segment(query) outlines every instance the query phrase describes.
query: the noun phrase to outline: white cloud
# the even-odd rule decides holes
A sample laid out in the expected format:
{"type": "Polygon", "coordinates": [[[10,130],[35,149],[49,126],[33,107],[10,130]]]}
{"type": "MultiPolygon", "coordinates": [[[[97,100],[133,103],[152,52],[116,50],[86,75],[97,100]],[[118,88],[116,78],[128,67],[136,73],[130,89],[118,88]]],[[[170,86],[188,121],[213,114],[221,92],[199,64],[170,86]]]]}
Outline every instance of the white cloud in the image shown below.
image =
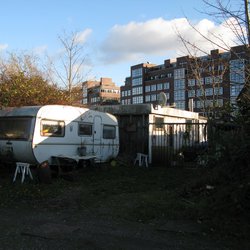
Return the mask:
{"type": "Polygon", "coordinates": [[[226,27],[222,24],[218,25],[209,20],[205,19],[193,24],[194,28],[192,28],[186,19],[182,18],[170,20],[166,20],[162,18],[155,19],[152,19],[145,22],[131,22],[125,25],[115,25],[111,30],[101,46],[102,60],[108,63],[113,63],[137,59],[142,57],[143,55],[162,56],[169,54],[171,54],[174,50],[177,57],[180,54],[188,54],[178,36],[178,32],[187,40],[192,44],[196,44],[204,50],[208,51],[213,48],[210,42],[200,35],[195,29],[199,30],[205,37],[216,38],[211,34],[214,34],[222,39],[224,43],[231,43],[234,38],[233,32],[228,30],[225,32],[226,27]]]}
{"type": "Polygon", "coordinates": [[[83,43],[85,43],[92,32],[92,30],[90,29],[85,29],[84,31],[80,32],[79,31],[76,35],[76,42],[80,44],[83,43]]]}
{"type": "Polygon", "coordinates": [[[8,45],[9,44],[0,44],[0,51],[3,50],[7,49],[8,45]]]}

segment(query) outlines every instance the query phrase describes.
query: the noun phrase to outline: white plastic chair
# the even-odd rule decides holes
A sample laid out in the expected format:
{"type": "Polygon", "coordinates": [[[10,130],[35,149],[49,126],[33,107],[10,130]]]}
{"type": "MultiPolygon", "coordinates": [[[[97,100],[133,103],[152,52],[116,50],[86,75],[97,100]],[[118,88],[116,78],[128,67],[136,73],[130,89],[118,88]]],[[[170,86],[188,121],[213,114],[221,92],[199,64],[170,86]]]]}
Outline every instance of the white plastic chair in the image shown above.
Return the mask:
{"type": "Polygon", "coordinates": [[[148,155],[141,153],[137,153],[137,155],[134,161],[134,165],[136,165],[137,160],[139,165],[140,166],[146,165],[144,166],[148,167],[148,155]]]}

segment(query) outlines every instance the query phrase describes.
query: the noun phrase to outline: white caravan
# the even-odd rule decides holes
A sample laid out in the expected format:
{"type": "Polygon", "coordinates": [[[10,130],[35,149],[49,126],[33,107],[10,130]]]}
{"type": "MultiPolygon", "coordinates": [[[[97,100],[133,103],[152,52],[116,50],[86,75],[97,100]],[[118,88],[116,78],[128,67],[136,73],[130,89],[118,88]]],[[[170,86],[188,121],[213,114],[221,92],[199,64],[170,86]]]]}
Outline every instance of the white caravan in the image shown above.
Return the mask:
{"type": "Polygon", "coordinates": [[[47,105],[43,106],[28,106],[17,108],[4,109],[0,111],[0,159],[11,155],[14,161],[25,162],[36,165],[41,163],[47,161],[51,164],[53,157],[66,157],[77,160],[94,158],[96,162],[105,162],[117,156],[119,149],[119,139],[117,119],[113,115],[106,113],[73,106],[53,105],[47,105]]]}

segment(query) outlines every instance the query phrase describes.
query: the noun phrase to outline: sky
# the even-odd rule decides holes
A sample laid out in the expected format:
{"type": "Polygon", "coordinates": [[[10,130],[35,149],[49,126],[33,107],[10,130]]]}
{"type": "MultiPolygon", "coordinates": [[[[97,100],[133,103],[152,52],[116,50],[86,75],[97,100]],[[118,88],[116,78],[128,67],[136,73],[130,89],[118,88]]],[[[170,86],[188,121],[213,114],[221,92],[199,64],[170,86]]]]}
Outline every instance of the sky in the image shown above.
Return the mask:
{"type": "Polygon", "coordinates": [[[227,30],[223,24],[216,23],[207,15],[203,14],[206,10],[202,0],[95,0],[2,0],[0,7],[1,11],[0,18],[0,56],[4,57],[7,53],[31,52],[40,57],[47,55],[53,58],[63,49],[58,37],[64,34],[77,33],[81,39],[86,57],[85,66],[87,80],[92,79],[98,80],[102,77],[109,77],[119,86],[124,85],[125,78],[130,75],[130,66],[147,62],[158,64],[163,64],[164,60],[186,55],[187,51],[176,34],[181,33],[183,37],[191,42],[196,43],[208,52],[215,47],[203,39],[192,29],[188,22],[208,36],[212,33],[221,37],[230,43],[234,39],[232,34],[227,30]]]}

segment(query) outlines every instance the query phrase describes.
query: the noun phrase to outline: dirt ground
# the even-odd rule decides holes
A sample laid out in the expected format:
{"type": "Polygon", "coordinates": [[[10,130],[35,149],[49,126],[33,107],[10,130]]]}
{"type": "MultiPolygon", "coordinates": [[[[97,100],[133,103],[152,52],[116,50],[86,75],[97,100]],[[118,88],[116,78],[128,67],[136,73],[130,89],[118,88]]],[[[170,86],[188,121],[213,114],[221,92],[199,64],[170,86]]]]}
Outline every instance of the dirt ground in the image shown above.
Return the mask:
{"type": "Polygon", "coordinates": [[[64,193],[56,198],[47,200],[30,207],[23,204],[19,206],[18,202],[15,206],[8,208],[0,208],[0,249],[12,249],[10,250],[32,249],[36,250],[41,249],[59,249],[64,250],[87,249],[126,249],[131,250],[136,249],[151,250],[155,249],[178,250],[243,250],[248,248],[242,243],[238,249],[237,244],[229,239],[222,239],[213,234],[208,234],[204,232],[202,225],[197,222],[178,220],[156,220],[149,223],[137,222],[133,222],[120,218],[114,217],[109,210],[109,206],[105,204],[101,207],[78,209],[78,203],[81,193],[78,186],[73,186],[69,191],[64,193]]]}
{"type": "MultiPolygon", "coordinates": [[[[157,221],[146,224],[138,222],[129,222],[122,219],[115,219],[111,216],[102,216],[97,211],[83,210],[79,211],[74,202],[77,198],[77,192],[72,196],[68,196],[67,200],[58,198],[52,202],[42,204],[38,207],[31,210],[15,208],[0,210],[0,229],[1,233],[0,238],[0,249],[73,249],[159,249],[182,250],[229,250],[237,249],[224,239],[216,239],[214,236],[204,233],[200,225],[190,221],[180,221],[176,220],[166,221],[157,221]],[[65,201],[66,206],[63,205],[65,201]]],[[[239,249],[243,250],[245,246],[241,246],[239,249]]]]}
{"type": "Polygon", "coordinates": [[[216,240],[212,237],[205,234],[200,230],[198,225],[191,222],[183,221],[170,221],[152,224],[133,223],[125,221],[120,221],[109,218],[96,217],[94,213],[87,211],[79,213],[73,208],[64,210],[46,211],[46,209],[39,209],[31,211],[22,211],[17,208],[15,209],[1,210],[0,223],[1,234],[0,239],[1,244],[0,249],[97,249],[151,249],[192,250],[196,249],[211,250],[233,249],[222,241],[216,240]]]}

